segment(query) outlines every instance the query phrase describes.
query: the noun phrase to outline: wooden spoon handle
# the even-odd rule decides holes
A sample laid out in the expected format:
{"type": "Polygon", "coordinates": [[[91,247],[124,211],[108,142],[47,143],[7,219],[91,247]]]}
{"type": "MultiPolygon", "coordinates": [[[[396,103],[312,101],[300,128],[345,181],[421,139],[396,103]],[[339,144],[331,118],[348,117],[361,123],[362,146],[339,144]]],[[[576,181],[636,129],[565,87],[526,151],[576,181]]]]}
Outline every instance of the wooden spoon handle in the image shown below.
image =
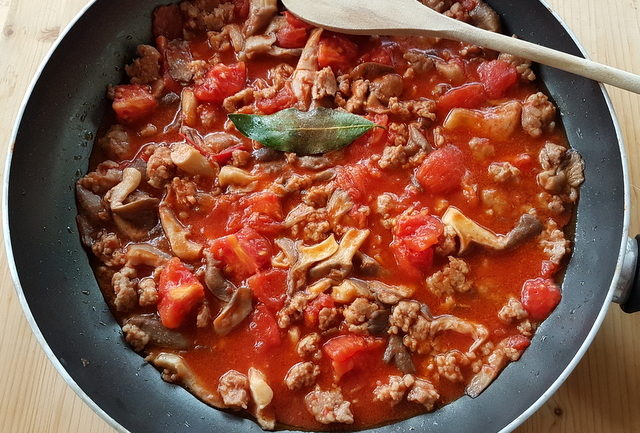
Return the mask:
{"type": "Polygon", "coordinates": [[[566,71],[633,92],[640,94],[640,76],[632,73],[611,67],[597,62],[572,55],[536,44],[499,34],[479,29],[461,22],[460,25],[440,32],[443,37],[477,45],[498,51],[507,53],[566,71]]]}

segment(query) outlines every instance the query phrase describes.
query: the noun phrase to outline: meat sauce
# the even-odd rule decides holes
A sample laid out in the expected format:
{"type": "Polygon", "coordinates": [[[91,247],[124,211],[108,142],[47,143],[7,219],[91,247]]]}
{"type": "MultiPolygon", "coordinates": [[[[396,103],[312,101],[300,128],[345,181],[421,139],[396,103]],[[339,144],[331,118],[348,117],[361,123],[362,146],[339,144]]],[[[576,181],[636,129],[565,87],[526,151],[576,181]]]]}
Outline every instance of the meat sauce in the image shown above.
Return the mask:
{"type": "MultiPolygon", "coordinates": [[[[242,409],[224,401],[219,379],[231,369],[246,375],[251,367],[260,371],[274,394],[261,414],[257,397],[244,386],[245,406],[267,430],[274,422],[312,430],[362,428],[403,419],[449,403],[464,394],[478,395],[509,361],[519,359],[540,321],[532,318],[550,314],[560,297],[553,280],[569,247],[562,230],[570,221],[582,174],[580,157],[569,152],[561,128],[554,128],[555,108],[539,91],[526,62],[455,42],[421,38],[349,37],[324,33],[307,93],[323,71],[337,78],[337,90],[306,103],[292,89],[314,30],[280,11],[268,10],[259,31],[248,30],[258,7],[253,1],[217,2],[190,1],[156,10],[154,26],[158,56],[140,54],[148,66],[128,69],[133,87],[117,86],[108,93],[114,98],[115,122],[111,119],[92,156],[92,172],[78,182],[79,222],[84,244],[93,252],[97,278],[130,344],[154,362],[160,354],[175,353],[190,372],[191,382],[166,366],[164,378],[186,386],[200,398],[221,408],[242,409]],[[320,168],[300,162],[306,157],[276,152],[271,161],[261,161],[257,155],[262,145],[242,135],[227,117],[230,112],[265,114],[291,107],[307,110],[316,106],[352,111],[379,124],[344,148],[309,161],[325,165],[320,168]],[[374,276],[357,266],[330,281],[322,294],[313,291],[299,315],[285,313],[296,293],[307,293],[320,278],[304,275],[305,282],[290,292],[288,280],[293,264],[276,241],[285,238],[297,242],[296,247],[316,245],[333,236],[339,244],[350,230],[367,235],[357,250],[376,262],[374,276]],[[372,307],[392,316],[383,333],[373,334],[347,321],[346,311],[355,300],[338,301],[335,288],[347,278],[365,285],[372,280],[409,293],[390,303],[373,291],[363,296],[372,307]],[[491,248],[446,222],[445,213],[454,208],[493,235],[510,233],[524,214],[533,215],[539,227],[507,249],[491,248]],[[254,90],[230,110],[226,102],[238,92],[233,88],[223,101],[186,103],[189,92],[203,85],[216,65],[227,65],[231,75],[246,67],[240,90],[254,90]],[[230,290],[249,287],[252,293],[251,307],[228,332],[221,332],[214,320],[231,301],[217,297],[205,274],[212,265],[230,290]],[[369,97],[353,105],[356,78],[349,75],[359,63],[383,64],[384,76],[402,77],[402,92],[372,101],[374,76],[366,82],[369,97]],[[396,399],[388,398],[381,387],[394,375],[429,381],[437,396],[425,402],[408,401],[411,385],[396,399]],[[352,417],[337,419],[315,414],[306,397],[312,391],[339,389],[352,417]],[[174,151],[181,142],[206,158],[215,176],[195,175],[176,165],[174,151]],[[320,372],[310,386],[292,390],[284,380],[291,366],[303,361],[315,363],[320,372]],[[393,321],[394,315],[409,320],[401,311],[402,302],[422,305],[419,315],[432,329],[416,336],[393,321]],[[236,50],[232,25],[246,42],[254,35],[276,36],[269,49],[254,53],[236,50]],[[414,367],[412,371],[384,357],[391,335],[399,335],[414,367]],[[367,346],[340,359],[328,349],[327,342],[344,334],[367,346]],[[402,242],[425,241],[399,232],[405,222],[411,230],[436,230],[428,246],[411,256],[402,242]],[[407,126],[415,127],[427,144],[382,163],[388,148],[408,146],[407,126]],[[127,325],[129,318],[143,316],[170,329],[171,344],[161,344],[149,328],[127,325]],[[337,223],[324,208],[335,191],[346,191],[352,205],[337,223]],[[198,251],[192,255],[180,254],[160,210],[165,209],[187,236],[181,240],[198,251]],[[177,21],[183,27],[182,64],[169,63],[165,54],[177,21]],[[320,333],[319,356],[303,357],[297,349],[298,341],[312,333],[320,333]],[[287,226],[287,218],[302,202],[321,212],[319,221],[309,216],[287,226]],[[249,181],[223,184],[218,176],[224,166],[239,168],[249,181]],[[234,138],[220,148],[202,147],[211,133],[228,134],[234,138]],[[428,113],[420,115],[418,104],[401,113],[390,108],[394,101],[426,104],[428,113]],[[494,113],[504,107],[516,107],[516,127],[503,126],[514,120],[494,113]],[[152,259],[136,257],[132,245],[153,246],[152,259]],[[426,179],[444,164],[444,178],[437,188],[426,179]],[[452,167],[433,159],[450,151],[458,158],[452,167]],[[291,50],[307,46],[301,54],[273,55],[277,46],[291,50]],[[456,322],[434,332],[437,318],[455,318],[456,322]],[[188,80],[179,82],[170,68],[182,65],[188,80]],[[502,178],[488,167],[494,162],[511,171],[502,178]],[[334,315],[334,323],[320,330],[320,314],[334,315]],[[120,211],[142,196],[142,211],[120,211]],[[142,178],[122,194],[121,187],[130,176],[142,178]],[[488,369],[494,371],[483,386],[474,385],[488,369]],[[305,183],[288,191],[287,182],[297,177],[305,183]],[[466,234],[477,240],[461,254],[466,234]],[[288,65],[283,84],[277,84],[276,75],[288,65]],[[157,166],[163,148],[171,157],[157,166]],[[504,310],[510,302],[519,307],[514,314],[504,310]],[[311,193],[326,196],[314,205],[311,193]],[[490,355],[506,360],[493,366],[490,355]],[[174,344],[179,335],[188,345],[174,344]],[[542,102],[532,108],[532,95],[542,102]],[[170,275],[168,262],[178,269],[170,275]],[[386,210],[382,201],[393,202],[386,210]]],[[[223,93],[238,76],[221,75],[214,90],[223,93]]],[[[483,2],[456,2],[466,12],[483,2]]]]}

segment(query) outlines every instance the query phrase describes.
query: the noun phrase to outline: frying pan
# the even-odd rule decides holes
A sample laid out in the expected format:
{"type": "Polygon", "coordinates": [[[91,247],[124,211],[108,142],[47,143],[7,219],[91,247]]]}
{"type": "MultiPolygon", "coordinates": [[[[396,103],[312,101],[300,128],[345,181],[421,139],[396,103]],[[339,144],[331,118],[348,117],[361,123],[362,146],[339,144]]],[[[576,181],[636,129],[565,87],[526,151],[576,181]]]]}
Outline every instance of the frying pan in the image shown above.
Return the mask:
{"type": "MultiPolygon", "coordinates": [[[[14,145],[7,162],[3,208],[5,237],[11,271],[24,312],[46,354],[75,392],[116,430],[124,432],[198,432],[219,430],[231,433],[262,431],[253,421],[206,406],[181,387],[162,382],[157,371],[126,345],[98,287],[77,233],[74,182],[85,173],[96,131],[109,107],[104,97],[107,84],[121,82],[124,77],[121,66],[130,61],[138,44],[150,42],[151,12],[161,1],[95,0],[85,8],[54,47],[37,75],[25,100],[13,135],[14,145]]],[[[540,327],[520,361],[510,364],[490,387],[476,399],[463,397],[435,412],[368,430],[372,432],[402,432],[411,429],[433,432],[509,432],[519,425],[553,394],[577,364],[592,341],[614,296],[627,312],[640,308],[640,290],[633,290],[638,246],[636,240],[628,238],[629,206],[629,181],[620,131],[607,94],[598,83],[543,66],[536,71],[558,107],[570,145],[580,151],[585,161],[585,182],[582,186],[575,225],[574,250],[564,278],[562,303],[540,327]]],[[[532,0],[499,0],[488,2],[502,17],[506,33],[514,33],[527,40],[577,55],[585,55],[574,37],[544,3],[532,0]]]]}

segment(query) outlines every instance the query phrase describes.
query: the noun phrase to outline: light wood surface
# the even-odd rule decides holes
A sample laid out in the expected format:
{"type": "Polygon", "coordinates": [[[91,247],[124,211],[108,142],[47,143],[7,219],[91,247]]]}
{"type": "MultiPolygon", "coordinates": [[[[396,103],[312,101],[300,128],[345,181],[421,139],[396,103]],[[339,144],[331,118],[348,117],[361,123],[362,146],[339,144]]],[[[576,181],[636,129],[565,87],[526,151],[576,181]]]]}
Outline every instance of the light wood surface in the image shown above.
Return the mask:
{"type": "MultiPolygon", "coordinates": [[[[640,315],[624,315],[617,305],[612,305],[604,324],[586,356],[567,381],[548,403],[518,429],[518,433],[566,432],[587,433],[615,433],[640,432],[640,315]]],[[[6,266],[4,249],[0,253],[0,405],[0,433],[112,433],[112,429],[75,395],[53,368],[36,341],[24,317],[6,266]]],[[[12,126],[24,93],[39,63],[62,29],[88,0],[0,0],[0,160],[4,161],[12,126]]],[[[595,60],[623,69],[640,73],[640,0],[550,0],[552,8],[563,17],[595,60]]],[[[638,202],[640,179],[640,96],[616,89],[609,89],[626,141],[632,177],[632,196],[633,202],[631,232],[635,235],[640,229],[640,206],[638,202]]]]}

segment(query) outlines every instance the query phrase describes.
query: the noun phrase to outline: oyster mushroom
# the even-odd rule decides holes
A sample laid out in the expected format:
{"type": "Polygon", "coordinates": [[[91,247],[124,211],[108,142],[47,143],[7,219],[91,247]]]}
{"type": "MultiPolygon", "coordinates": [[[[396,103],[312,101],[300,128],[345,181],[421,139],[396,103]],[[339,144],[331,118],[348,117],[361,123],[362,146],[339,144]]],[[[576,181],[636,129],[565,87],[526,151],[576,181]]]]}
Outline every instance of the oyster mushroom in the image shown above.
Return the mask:
{"type": "Polygon", "coordinates": [[[242,286],[238,288],[213,322],[215,332],[219,335],[226,335],[230,332],[248,316],[252,309],[252,291],[247,287],[242,286]]]}
{"type": "Polygon", "coordinates": [[[395,286],[389,285],[379,281],[367,281],[368,287],[373,296],[381,303],[391,305],[396,304],[401,300],[409,297],[414,293],[415,289],[410,287],[401,285],[395,286]]]}
{"type": "Polygon", "coordinates": [[[355,66],[349,75],[352,80],[362,79],[367,80],[372,80],[378,77],[396,72],[392,66],[375,62],[365,62],[355,66]]]}
{"type": "Polygon", "coordinates": [[[172,162],[179,168],[190,175],[196,176],[197,175],[206,178],[211,178],[215,177],[216,171],[207,158],[194,147],[185,143],[178,143],[173,149],[170,155],[172,162]]]}
{"type": "Polygon", "coordinates": [[[543,227],[539,220],[535,217],[529,214],[522,215],[513,229],[505,235],[497,235],[464,215],[461,211],[454,207],[449,207],[442,218],[442,222],[453,229],[459,238],[460,243],[459,254],[467,250],[471,243],[476,243],[497,250],[503,250],[512,248],[530,237],[535,236],[541,232],[543,227]]]}
{"type": "Polygon", "coordinates": [[[479,346],[485,342],[489,334],[487,328],[482,325],[478,324],[459,318],[455,316],[446,315],[434,318],[430,325],[429,330],[430,338],[433,339],[439,332],[450,331],[468,335],[474,339],[474,343],[469,347],[468,352],[473,352],[479,348],[479,346]]]}
{"type": "Polygon", "coordinates": [[[330,257],[339,250],[339,246],[332,233],[332,235],[320,243],[310,246],[305,246],[300,242],[296,243],[297,259],[292,265],[289,271],[293,289],[301,286],[305,283],[307,270],[315,263],[320,262],[330,257]]]}
{"type": "Polygon", "coordinates": [[[157,267],[162,265],[172,257],[165,252],[151,245],[144,243],[139,244],[129,244],[126,250],[125,256],[128,264],[132,266],[146,265],[152,267],[157,267]]]}
{"type": "Polygon", "coordinates": [[[202,249],[201,245],[188,239],[187,237],[189,233],[187,229],[179,222],[172,211],[165,206],[160,206],[159,211],[160,219],[164,232],[175,255],[184,260],[191,261],[198,259],[202,249]]]}
{"type": "Polygon", "coordinates": [[[148,336],[148,344],[150,344],[180,350],[188,349],[192,344],[184,335],[177,331],[168,329],[164,327],[156,316],[145,314],[139,314],[129,317],[124,323],[123,330],[127,325],[136,327],[148,336]]]}
{"type": "Polygon", "coordinates": [[[469,131],[473,134],[479,137],[484,137],[492,139],[506,139],[513,133],[520,124],[522,106],[520,102],[516,101],[510,101],[503,104],[483,110],[476,110],[464,108],[455,108],[450,111],[443,124],[444,129],[449,130],[455,130],[463,128],[469,131]]]}
{"type": "Polygon", "coordinates": [[[245,36],[249,36],[255,34],[262,29],[267,26],[267,25],[275,15],[277,11],[277,0],[250,0],[248,17],[243,30],[245,36]]]}
{"type": "Polygon", "coordinates": [[[263,429],[272,430],[275,428],[275,414],[273,408],[269,407],[273,398],[273,391],[267,382],[266,377],[261,371],[253,367],[249,367],[248,374],[249,386],[252,399],[255,405],[254,414],[258,422],[263,429]]]}
{"type": "Polygon", "coordinates": [[[322,29],[313,29],[310,35],[303,50],[297,65],[291,77],[291,88],[294,94],[302,108],[307,109],[309,106],[311,98],[311,90],[318,67],[317,59],[320,39],[322,34],[322,29]]]}
{"type": "Polygon", "coordinates": [[[218,175],[218,179],[220,186],[240,186],[244,187],[248,186],[254,182],[259,178],[251,174],[245,170],[229,165],[223,166],[218,175]]]}
{"type": "Polygon", "coordinates": [[[309,275],[313,278],[320,278],[326,276],[335,279],[342,279],[346,277],[352,269],[353,265],[352,261],[355,254],[362,245],[370,233],[369,229],[361,230],[350,228],[343,236],[340,242],[338,250],[328,258],[315,266],[309,271],[309,275]]]}
{"type": "Polygon", "coordinates": [[[213,295],[218,299],[224,302],[229,302],[237,289],[236,286],[224,277],[219,267],[220,263],[213,255],[211,251],[207,249],[204,250],[205,264],[204,280],[206,286],[213,295]]]}

